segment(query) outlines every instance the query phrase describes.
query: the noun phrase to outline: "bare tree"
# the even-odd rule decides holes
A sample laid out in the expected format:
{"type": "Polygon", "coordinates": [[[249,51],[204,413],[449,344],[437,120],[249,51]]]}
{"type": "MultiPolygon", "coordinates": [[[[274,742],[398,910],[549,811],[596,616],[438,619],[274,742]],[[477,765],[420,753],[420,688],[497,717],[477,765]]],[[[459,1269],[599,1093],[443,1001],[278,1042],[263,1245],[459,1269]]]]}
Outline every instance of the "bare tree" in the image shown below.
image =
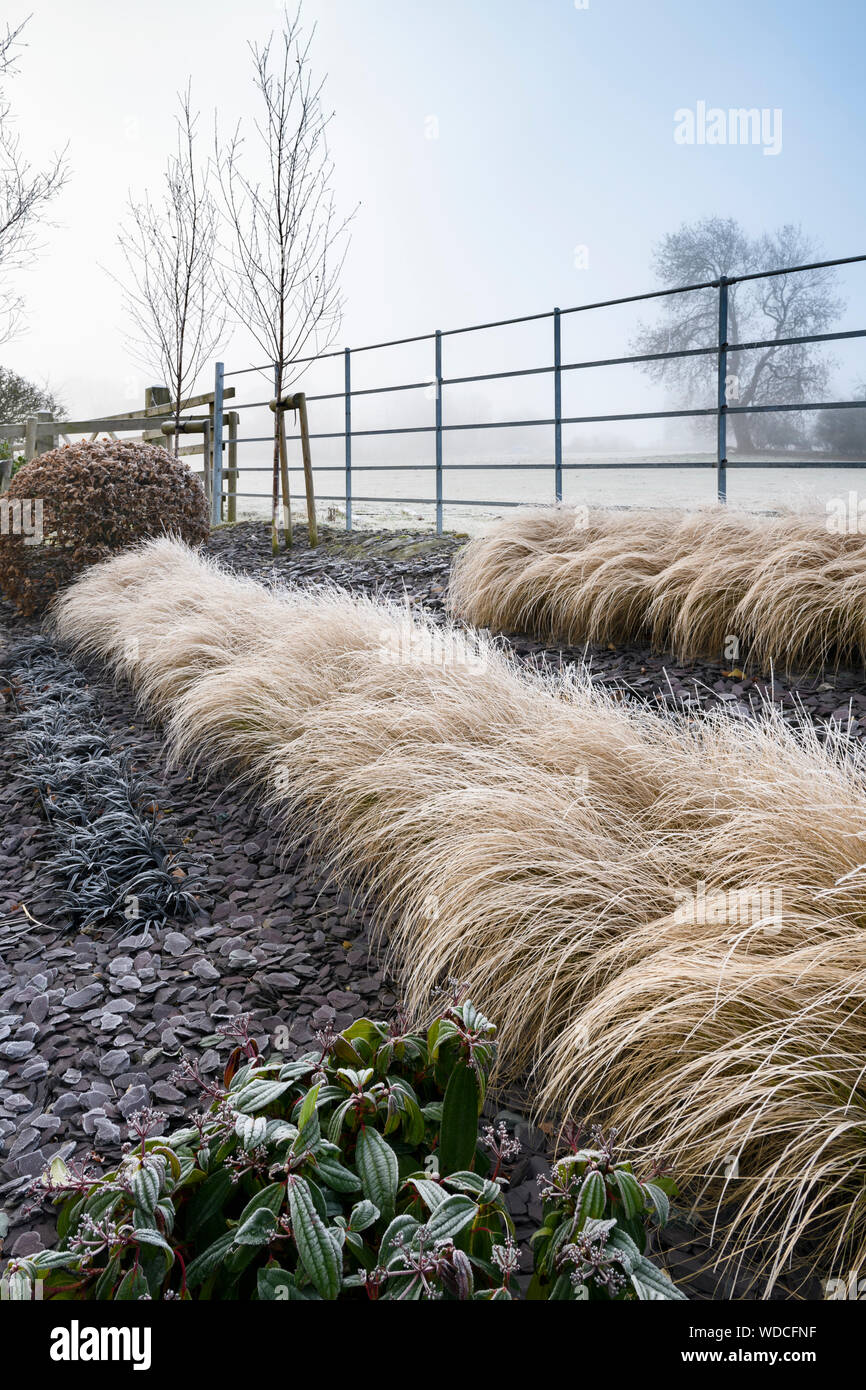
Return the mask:
{"type": "MultiPolygon", "coordinates": [[[[663,238],[655,252],[655,269],[662,285],[671,287],[819,261],[819,248],[797,226],[785,225],[773,233],[750,238],[735,220],[713,217],[685,226],[663,238]]],[[[734,342],[782,339],[827,331],[844,306],[833,292],[835,273],[831,268],[734,284],[729,291],[728,340],[734,342]]],[[[820,398],[826,388],[831,364],[818,344],[776,345],[772,341],[768,347],[728,355],[728,372],[737,381],[736,405],[745,406],[820,398]]],[[[664,317],[661,325],[642,326],[632,347],[639,353],[667,352],[709,346],[718,341],[718,297],[706,291],[667,297],[661,303],[664,317]]],[[[797,441],[806,429],[798,414],[757,414],[733,414],[728,418],[738,447],[745,450],[797,441]]],[[[709,354],[643,364],[651,378],[676,384],[688,399],[706,401],[715,379],[716,358],[709,354]]]]}
{"type": "Polygon", "coordinates": [[[190,86],[179,95],[180,113],[177,120],[177,150],[167,160],[160,199],[153,203],[148,195],[141,201],[129,200],[127,224],[117,236],[129,273],[125,295],[132,331],[127,335],[134,354],[146,369],[155,371],[169,388],[174,406],[174,452],[179,448],[178,427],[185,397],[190,393],[201,370],[220,341],[226,323],[219,283],[214,266],[219,215],[208,185],[208,168],[197,164],[195,146],[197,115],[192,108],[190,86]]]}
{"type": "MultiPolygon", "coordinates": [[[[11,105],[4,90],[0,87],[0,341],[7,341],[19,327],[24,305],[23,299],[10,282],[10,276],[31,265],[38,249],[35,235],[37,225],[44,216],[48,205],[58,194],[69,176],[65,150],[55,156],[43,170],[34,170],[23,153],[19,137],[14,129],[11,105]]],[[[28,20],[13,28],[8,26],[0,36],[0,80],[15,74],[21,35],[28,20]]]]}
{"type": "MultiPolygon", "coordinates": [[[[311,72],[310,51],[315,29],[303,34],[300,5],[292,18],[285,10],[283,30],[262,46],[250,44],[254,86],[260,102],[252,169],[246,164],[247,153],[239,125],[223,150],[217,131],[216,162],[232,239],[223,264],[224,294],[236,318],[249,329],[258,345],[274,364],[276,399],[284,396],[289,368],[299,357],[324,351],[338,330],[342,313],[338,282],[347,244],[347,220],[339,221],[330,187],[333,171],[325,134],[331,116],[322,109],[323,82],[315,83],[311,72]],[[254,172],[256,155],[264,169],[261,178],[254,172]]],[[[278,550],[280,461],[279,412],[274,417],[272,517],[273,552],[278,550]]]]}

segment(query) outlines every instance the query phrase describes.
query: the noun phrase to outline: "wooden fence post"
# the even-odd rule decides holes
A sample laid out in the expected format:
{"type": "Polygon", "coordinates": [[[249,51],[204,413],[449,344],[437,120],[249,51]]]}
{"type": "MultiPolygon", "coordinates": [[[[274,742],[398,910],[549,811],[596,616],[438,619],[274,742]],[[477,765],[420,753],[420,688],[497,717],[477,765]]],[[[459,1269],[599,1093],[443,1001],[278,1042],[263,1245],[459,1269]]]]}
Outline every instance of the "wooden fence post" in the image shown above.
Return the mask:
{"type": "Polygon", "coordinates": [[[204,485],[209,517],[213,516],[213,494],[214,476],[211,457],[211,422],[212,416],[207,416],[203,422],[203,441],[202,450],[204,473],[204,485]]]}
{"type": "Polygon", "coordinates": [[[299,415],[308,521],[309,543],[311,547],[318,545],[318,535],[311,456],[306,398],[304,393],[297,393],[294,398],[299,415]]]}
{"type": "Polygon", "coordinates": [[[169,388],[162,385],[156,385],[145,388],[145,410],[150,409],[151,407],[171,404],[171,394],[169,388]]]}
{"type": "Polygon", "coordinates": [[[283,502],[285,543],[287,547],[291,547],[293,543],[293,526],[291,510],[290,489],[288,469],[287,446],[285,420],[285,410],[278,407],[280,468],[283,502]]]}
{"type": "Polygon", "coordinates": [[[44,428],[46,422],[53,422],[54,418],[52,411],[43,410],[37,413],[38,424],[37,429],[37,454],[43,454],[56,447],[58,436],[54,431],[47,433],[44,428]]]}
{"type": "MultiPolygon", "coordinates": [[[[145,389],[144,406],[146,411],[156,406],[171,405],[171,394],[170,389],[162,385],[153,385],[145,389]]],[[[157,418],[153,431],[144,430],[142,434],[143,441],[158,444],[162,435],[161,423],[157,418]]],[[[169,441],[167,437],[163,436],[163,447],[168,448],[169,441]]]]}
{"type": "Polygon", "coordinates": [[[228,467],[227,471],[228,487],[228,494],[226,512],[227,521],[231,524],[237,521],[237,499],[236,494],[238,478],[237,459],[237,445],[239,412],[228,412],[227,418],[228,432],[228,467]]]}

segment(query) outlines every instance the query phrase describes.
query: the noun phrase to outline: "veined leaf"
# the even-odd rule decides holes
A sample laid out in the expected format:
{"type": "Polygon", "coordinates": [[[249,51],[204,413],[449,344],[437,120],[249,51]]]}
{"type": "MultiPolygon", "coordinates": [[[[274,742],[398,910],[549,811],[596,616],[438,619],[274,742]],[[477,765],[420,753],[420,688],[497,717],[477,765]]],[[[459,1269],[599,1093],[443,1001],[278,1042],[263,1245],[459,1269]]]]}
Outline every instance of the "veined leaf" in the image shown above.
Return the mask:
{"type": "Polygon", "coordinates": [[[234,1233],[234,1240],[237,1245],[258,1246],[266,1244],[276,1229],[277,1221],[275,1213],[267,1207],[259,1207],[240,1222],[234,1233]]]}
{"type": "Polygon", "coordinates": [[[254,1113],[263,1109],[281,1096],[290,1088],[291,1082],[261,1078],[255,1078],[245,1085],[236,1093],[231,1093],[231,1104],[234,1109],[243,1113],[254,1113]]]}
{"type": "Polygon", "coordinates": [[[606,1189],[604,1177],[598,1170],[590,1170],[584,1178],[578,1196],[576,1214],[578,1230],[586,1219],[601,1219],[604,1214],[606,1203],[606,1189]]]}
{"type": "Polygon", "coordinates": [[[385,1218],[389,1219],[394,1213],[399,1178],[397,1157],[394,1151],[384,1138],[372,1126],[364,1126],[359,1133],[356,1148],[355,1159],[365,1196],[377,1207],[385,1218]]]}
{"type": "Polygon", "coordinates": [[[362,1186],[361,1181],[356,1174],[336,1160],[329,1157],[323,1157],[317,1154],[315,1161],[315,1171],[321,1178],[326,1185],[336,1192],[347,1193],[360,1190],[362,1186]]]}
{"type": "Polygon", "coordinates": [[[435,1241],[452,1239],[467,1225],[473,1221],[478,1213],[477,1203],[470,1197],[461,1193],[456,1193],[449,1196],[436,1209],[425,1223],[431,1239],[435,1241]]]}
{"type": "Polygon", "coordinates": [[[168,1257],[166,1263],[168,1268],[174,1263],[175,1257],[174,1251],[171,1246],[158,1231],[150,1228],[133,1230],[133,1237],[139,1244],[161,1249],[168,1257]]]}
{"type": "Polygon", "coordinates": [[[478,1136],[479,1090],[476,1074],[468,1064],[462,1061],[456,1065],[449,1078],[444,1096],[439,1149],[439,1171],[443,1176],[458,1170],[469,1169],[474,1159],[478,1136]]]}
{"type": "Polygon", "coordinates": [[[190,1201],[188,1212],[188,1227],[190,1234],[195,1234],[213,1218],[222,1208],[233,1186],[230,1171],[224,1168],[219,1168],[202,1183],[190,1201]]]}
{"type": "Polygon", "coordinates": [[[370,1201],[364,1198],[354,1206],[351,1212],[348,1225],[349,1230],[356,1233],[364,1231],[380,1219],[381,1211],[370,1201]]]}
{"type": "Polygon", "coordinates": [[[274,1265],[270,1265],[259,1270],[257,1277],[257,1296],[260,1301],[316,1301],[317,1295],[308,1289],[301,1291],[297,1287],[293,1273],[274,1265]]]}
{"type": "Polygon", "coordinates": [[[120,1283],[114,1296],[114,1301],[134,1301],[149,1293],[148,1284],[146,1279],[140,1268],[133,1268],[126,1273],[120,1283]]]}
{"type": "Polygon", "coordinates": [[[303,1131],[304,1127],[315,1113],[316,1109],[317,1098],[320,1090],[320,1083],[316,1083],[306,1094],[303,1099],[300,1110],[295,1122],[299,1131],[303,1131]]]}
{"type": "Polygon", "coordinates": [[[234,1231],[229,1231],[218,1238],[190,1263],[187,1269],[187,1286],[194,1287],[208,1278],[219,1266],[230,1252],[234,1239],[234,1231]]]}
{"type": "Polygon", "coordinates": [[[338,1144],[342,1129],[345,1119],[351,1108],[353,1103],[353,1098],[349,1097],[341,1104],[336,1108],[329,1122],[328,1129],[328,1138],[333,1144],[338,1144]]]}
{"type": "Polygon", "coordinates": [[[623,1204],[624,1213],[627,1219],[634,1218],[644,1211],[646,1204],[646,1196],[641,1186],[633,1175],[626,1170],[617,1168],[613,1172],[613,1178],[623,1204]]]}
{"type": "Polygon", "coordinates": [[[419,1228],[420,1223],[414,1218],[407,1214],[402,1214],[394,1218],[387,1228],[381,1240],[379,1254],[379,1263],[386,1268],[398,1248],[396,1241],[401,1235],[404,1241],[411,1240],[419,1228]]]}
{"type": "Polygon", "coordinates": [[[153,1214],[159,1199],[161,1184],[161,1175],[154,1164],[144,1161],[132,1175],[131,1188],[135,1204],[148,1214],[153,1214]]]}
{"type": "Polygon", "coordinates": [[[660,1225],[663,1226],[668,1222],[670,1214],[670,1200],[667,1193],[654,1181],[646,1181],[643,1186],[653,1205],[660,1225]]]}
{"type": "Polygon", "coordinates": [[[630,1274],[643,1257],[637,1245],[632,1239],[627,1232],[617,1225],[609,1234],[607,1242],[610,1247],[619,1251],[624,1257],[626,1271],[630,1274]]]}
{"type": "Polygon", "coordinates": [[[417,1176],[413,1175],[406,1179],[406,1183],[412,1185],[428,1210],[434,1211],[447,1200],[448,1194],[442,1186],[425,1176],[417,1176]]]}
{"type": "Polygon", "coordinates": [[[299,1256],[304,1269],[323,1299],[331,1301],[338,1297],[342,1278],[342,1258],[327,1228],[315,1209],[311,1193],[304,1179],[296,1177],[289,1182],[289,1197],[292,1225],[299,1256]]]}
{"type": "Polygon", "coordinates": [[[266,1116],[258,1114],[239,1114],[236,1119],[235,1132],[240,1139],[244,1149],[250,1152],[263,1143],[267,1135],[268,1121],[266,1116]]]}
{"type": "Polygon", "coordinates": [[[677,1288],[664,1272],[651,1263],[647,1258],[641,1256],[637,1264],[631,1273],[631,1282],[640,1299],[655,1301],[687,1301],[687,1295],[677,1288]]]}
{"type": "Polygon", "coordinates": [[[476,1196],[480,1204],[490,1204],[502,1199],[502,1190],[497,1182],[484,1178],[480,1175],[470,1171],[458,1171],[448,1175],[445,1180],[446,1186],[462,1191],[470,1192],[476,1196]]]}

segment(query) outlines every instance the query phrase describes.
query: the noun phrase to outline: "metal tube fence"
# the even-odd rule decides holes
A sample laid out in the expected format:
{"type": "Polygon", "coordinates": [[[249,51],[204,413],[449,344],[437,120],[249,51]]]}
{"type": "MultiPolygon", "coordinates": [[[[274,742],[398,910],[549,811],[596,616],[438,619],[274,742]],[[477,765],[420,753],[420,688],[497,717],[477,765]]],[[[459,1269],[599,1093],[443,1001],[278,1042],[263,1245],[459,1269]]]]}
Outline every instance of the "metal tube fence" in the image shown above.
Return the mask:
{"type": "MultiPolygon", "coordinates": [[[[866,458],[728,459],[727,421],[730,415],[856,409],[866,408],[866,400],[805,401],[794,404],[731,404],[727,364],[732,354],[755,350],[866,338],[866,329],[729,342],[729,293],[736,284],[866,262],[866,254],[712,280],[548,311],[327,352],[294,360],[292,368],[343,357],[343,390],[307,395],[307,402],[344,401],[344,429],[312,432],[310,440],[343,440],[344,458],[341,464],[314,464],[315,473],[343,473],[344,493],[319,495],[322,501],[344,503],[347,530],[353,529],[353,503],[379,503],[433,506],[437,534],[441,534],[446,506],[496,508],[526,504],[515,500],[449,498],[443,493],[445,471],[553,470],[553,501],[563,500],[563,473],[576,470],[715,469],[718,501],[727,501],[727,469],[817,468],[866,468],[866,458]],[[695,348],[562,362],[562,319],[567,316],[709,290],[718,292],[717,341],[695,348]],[[562,374],[628,364],[636,365],[707,355],[716,359],[716,404],[710,407],[576,415],[562,414],[562,374]],[[562,430],[565,425],[699,418],[716,417],[716,459],[682,459],[634,461],[564,460],[562,430]],[[552,362],[536,366],[451,377],[443,376],[443,339],[541,321],[552,319],[552,362]],[[540,418],[444,423],[444,388],[475,383],[512,380],[551,373],[553,378],[553,414],[540,418]],[[551,462],[452,463],[444,460],[444,435],[453,432],[541,427],[553,427],[553,457],[551,462]],[[352,385],[352,355],[433,342],[433,380],[403,382],[355,389],[352,385]],[[360,397],[433,389],[433,423],[354,429],[351,402],[360,397]],[[426,434],[434,435],[434,463],[353,463],[353,439],[426,434]],[[353,490],[355,472],[391,472],[434,473],[434,498],[358,496],[353,490]]],[[[236,463],[238,446],[272,442],[272,435],[237,435],[232,441],[235,462],[230,474],[234,486],[223,493],[222,428],[225,379],[255,372],[274,372],[273,363],[226,372],[222,363],[216,363],[214,393],[214,521],[220,517],[221,496],[263,499],[263,494],[237,490],[238,473],[271,473],[271,468],[236,463]]],[[[233,405],[233,411],[266,407],[267,400],[233,405]]]]}

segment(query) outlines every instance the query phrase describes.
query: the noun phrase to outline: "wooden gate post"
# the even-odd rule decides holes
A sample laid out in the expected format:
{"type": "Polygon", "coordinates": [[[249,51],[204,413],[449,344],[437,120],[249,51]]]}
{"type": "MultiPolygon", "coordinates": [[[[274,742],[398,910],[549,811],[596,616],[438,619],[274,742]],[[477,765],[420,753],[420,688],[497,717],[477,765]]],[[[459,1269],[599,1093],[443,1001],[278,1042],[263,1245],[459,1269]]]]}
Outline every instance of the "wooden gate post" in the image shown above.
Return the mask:
{"type": "Polygon", "coordinates": [[[285,420],[285,397],[282,401],[272,400],[269,404],[270,411],[275,412],[278,441],[281,488],[283,500],[284,543],[288,549],[293,543],[293,524],[292,520],[285,420]]]}
{"type": "MultiPolygon", "coordinates": [[[[283,494],[288,506],[289,493],[285,423],[285,412],[290,409],[298,412],[300,425],[304,476],[307,507],[309,544],[315,547],[318,543],[318,536],[306,400],[304,393],[295,393],[270,402],[270,409],[279,415],[279,431],[281,472],[283,479],[283,494]]],[[[291,539],[290,518],[288,534],[291,539]]]]}
{"type": "Polygon", "coordinates": [[[37,441],[38,417],[34,415],[27,418],[25,429],[25,444],[24,453],[25,461],[29,462],[37,455],[38,449],[37,441]]]}
{"type": "Polygon", "coordinates": [[[238,481],[237,454],[237,440],[238,434],[239,412],[234,411],[227,413],[228,437],[228,462],[227,477],[228,481],[227,520],[230,524],[235,523],[237,519],[237,498],[236,494],[238,481]]]}
{"type": "Polygon", "coordinates": [[[280,460],[281,485],[283,500],[285,545],[290,548],[293,543],[293,523],[291,509],[290,486],[288,466],[287,443],[285,421],[285,410],[281,409],[278,412],[279,450],[280,460]]]}
{"type": "Polygon", "coordinates": [[[51,411],[44,410],[37,413],[38,422],[37,429],[37,453],[42,454],[54,449],[57,444],[58,435],[55,431],[47,432],[44,427],[47,422],[53,423],[54,417],[51,411]]]}
{"type": "Polygon", "coordinates": [[[208,508],[209,518],[213,517],[213,499],[214,477],[213,464],[211,454],[211,421],[209,417],[202,422],[203,444],[202,450],[203,458],[205,493],[208,508]]]}
{"type": "Polygon", "coordinates": [[[311,547],[318,545],[318,534],[312,470],[306,397],[304,393],[297,393],[294,398],[299,414],[308,520],[309,542],[311,547]]]}
{"type": "Polygon", "coordinates": [[[145,388],[145,411],[155,406],[167,405],[171,404],[171,394],[169,388],[162,385],[156,385],[145,388]]]}

